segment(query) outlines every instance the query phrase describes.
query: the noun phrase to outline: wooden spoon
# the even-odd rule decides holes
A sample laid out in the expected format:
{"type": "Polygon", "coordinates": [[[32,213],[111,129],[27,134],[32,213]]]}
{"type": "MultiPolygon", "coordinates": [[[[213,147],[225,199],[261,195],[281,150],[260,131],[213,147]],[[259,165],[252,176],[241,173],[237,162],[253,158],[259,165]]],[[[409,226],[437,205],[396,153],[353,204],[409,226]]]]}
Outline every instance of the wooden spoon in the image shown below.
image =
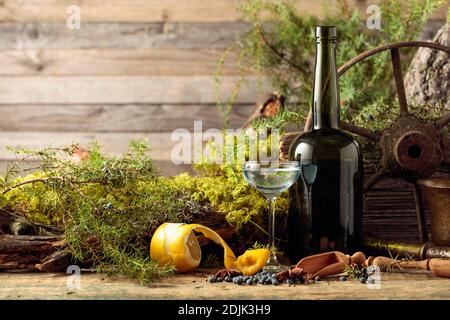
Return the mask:
{"type": "Polygon", "coordinates": [[[450,278],[450,260],[446,259],[438,258],[434,258],[429,261],[429,268],[431,272],[435,275],[439,277],[448,278],[450,278]]]}
{"type": "Polygon", "coordinates": [[[443,259],[437,258],[418,261],[413,261],[397,260],[385,257],[380,256],[375,258],[369,257],[366,261],[366,266],[373,265],[378,266],[381,268],[392,268],[403,269],[412,270],[410,269],[418,270],[431,271],[435,275],[439,277],[450,278],[450,260],[443,259]]]}
{"type": "Polygon", "coordinates": [[[309,256],[302,259],[296,266],[298,268],[302,268],[305,273],[310,274],[312,278],[319,276],[323,277],[340,274],[340,273],[344,272],[345,268],[350,265],[353,264],[363,265],[366,259],[365,255],[361,252],[357,252],[351,256],[345,254],[337,251],[333,251],[320,254],[309,256]]]}

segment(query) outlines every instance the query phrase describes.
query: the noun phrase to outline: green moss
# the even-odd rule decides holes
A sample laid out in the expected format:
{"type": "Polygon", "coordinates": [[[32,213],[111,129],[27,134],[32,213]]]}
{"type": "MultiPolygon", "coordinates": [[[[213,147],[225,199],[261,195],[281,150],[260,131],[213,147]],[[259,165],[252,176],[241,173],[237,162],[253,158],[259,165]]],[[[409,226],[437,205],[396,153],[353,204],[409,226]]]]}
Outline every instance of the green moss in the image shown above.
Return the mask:
{"type": "Polygon", "coordinates": [[[31,221],[49,225],[57,225],[61,223],[63,214],[63,210],[60,206],[60,200],[57,192],[54,191],[51,186],[40,181],[40,179],[46,179],[47,177],[45,173],[41,172],[37,172],[13,180],[11,185],[16,185],[28,181],[36,181],[36,182],[23,185],[19,187],[12,189],[4,195],[5,200],[8,205],[14,208],[14,210],[21,213],[25,217],[31,221]]]}
{"type": "Polygon", "coordinates": [[[176,186],[189,192],[197,202],[211,204],[214,209],[224,214],[228,222],[239,229],[253,217],[258,216],[265,212],[267,205],[265,198],[253,188],[248,185],[245,181],[241,180],[236,182],[225,176],[213,176],[193,177],[187,174],[183,174],[173,178],[173,182],[176,186]]]}

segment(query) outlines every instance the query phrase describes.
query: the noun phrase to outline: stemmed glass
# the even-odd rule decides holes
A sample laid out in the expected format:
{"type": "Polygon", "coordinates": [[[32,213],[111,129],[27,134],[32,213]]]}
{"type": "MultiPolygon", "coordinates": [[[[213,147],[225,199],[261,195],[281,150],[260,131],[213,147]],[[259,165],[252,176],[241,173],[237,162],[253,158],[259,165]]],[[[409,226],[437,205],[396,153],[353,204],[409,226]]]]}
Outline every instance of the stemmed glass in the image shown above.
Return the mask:
{"type": "Polygon", "coordinates": [[[258,190],[267,198],[268,206],[268,211],[270,212],[269,223],[269,246],[271,254],[263,270],[274,272],[280,271],[283,267],[278,261],[276,256],[275,235],[275,208],[276,198],[284,191],[289,188],[292,184],[296,182],[300,174],[300,163],[296,161],[273,162],[269,161],[248,161],[243,166],[243,173],[246,180],[249,184],[258,190]]]}

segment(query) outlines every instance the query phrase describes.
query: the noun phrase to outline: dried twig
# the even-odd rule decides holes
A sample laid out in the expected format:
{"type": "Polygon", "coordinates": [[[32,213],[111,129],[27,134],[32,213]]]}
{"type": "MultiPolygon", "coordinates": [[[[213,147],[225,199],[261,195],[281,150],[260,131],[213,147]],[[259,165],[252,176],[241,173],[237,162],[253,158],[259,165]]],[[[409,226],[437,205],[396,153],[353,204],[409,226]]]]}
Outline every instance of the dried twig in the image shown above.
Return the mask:
{"type": "Polygon", "coordinates": [[[303,73],[305,73],[309,71],[307,70],[301,66],[296,64],[291,60],[287,58],[286,58],[285,54],[281,52],[270,43],[267,39],[262,30],[259,30],[258,33],[261,40],[271,51],[290,66],[294,68],[303,73]]]}
{"type": "MultiPolygon", "coordinates": [[[[27,184],[32,184],[38,182],[44,183],[53,180],[65,182],[69,180],[63,177],[49,177],[47,178],[41,178],[33,179],[21,182],[17,184],[7,188],[1,193],[5,194],[14,189],[27,184]]],[[[84,181],[70,181],[70,184],[74,184],[95,183],[100,183],[103,181],[97,180],[88,180],[84,181]]]]}

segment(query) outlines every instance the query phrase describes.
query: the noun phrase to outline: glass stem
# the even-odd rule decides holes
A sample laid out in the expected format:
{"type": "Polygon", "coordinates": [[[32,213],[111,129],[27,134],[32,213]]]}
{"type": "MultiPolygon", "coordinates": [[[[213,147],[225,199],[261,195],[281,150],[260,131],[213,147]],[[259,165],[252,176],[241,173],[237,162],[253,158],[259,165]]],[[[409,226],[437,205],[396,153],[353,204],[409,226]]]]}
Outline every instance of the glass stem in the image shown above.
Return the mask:
{"type": "Polygon", "coordinates": [[[276,197],[275,197],[268,199],[268,206],[270,214],[269,219],[269,243],[271,255],[269,261],[273,263],[277,263],[276,253],[275,238],[275,209],[276,197]]]}
{"type": "Polygon", "coordinates": [[[306,206],[307,206],[306,210],[307,216],[311,224],[312,214],[312,200],[311,193],[312,185],[308,184],[307,187],[307,197],[306,206]]]}
{"type": "Polygon", "coordinates": [[[308,212],[310,215],[310,211],[309,211],[311,208],[311,185],[308,185],[307,188],[307,195],[308,199],[307,197],[308,212]]]}

